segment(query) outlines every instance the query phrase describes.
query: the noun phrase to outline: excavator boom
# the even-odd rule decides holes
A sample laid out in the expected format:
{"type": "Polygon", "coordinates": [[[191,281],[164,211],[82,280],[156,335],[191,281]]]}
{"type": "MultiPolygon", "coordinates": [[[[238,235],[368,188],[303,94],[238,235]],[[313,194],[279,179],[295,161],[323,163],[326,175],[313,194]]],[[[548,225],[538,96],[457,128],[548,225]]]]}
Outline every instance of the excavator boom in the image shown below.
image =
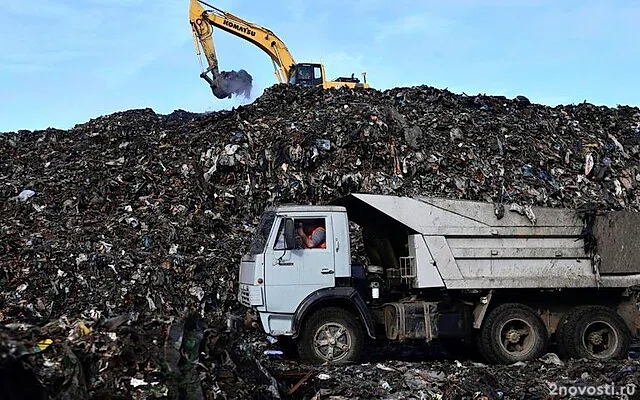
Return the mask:
{"type": "Polygon", "coordinates": [[[333,81],[326,81],[324,67],[320,64],[313,64],[309,63],[297,64],[294,58],[285,44],[277,35],[268,29],[245,20],[231,13],[219,9],[201,0],[190,0],[189,14],[197,55],[204,53],[207,60],[208,66],[200,76],[208,82],[215,96],[220,98],[231,97],[231,94],[246,93],[246,85],[250,88],[252,79],[245,70],[226,72],[220,72],[218,60],[213,40],[213,26],[248,41],[263,50],[269,56],[273,63],[276,77],[279,83],[286,83],[299,84],[307,86],[321,86],[325,88],[345,86],[356,87],[368,87],[367,83],[361,84],[357,78],[339,78],[333,81]]]}
{"type": "MultiPolygon", "coordinates": [[[[213,40],[213,31],[212,26],[216,26],[218,15],[207,12],[197,0],[191,0],[189,12],[196,53],[200,56],[203,51],[209,66],[199,75],[208,82],[214,95],[218,98],[229,98],[234,94],[249,97],[252,86],[252,78],[245,70],[220,72],[219,68],[219,64],[213,40]]],[[[216,9],[218,13],[224,14],[224,12],[216,9]]]]}

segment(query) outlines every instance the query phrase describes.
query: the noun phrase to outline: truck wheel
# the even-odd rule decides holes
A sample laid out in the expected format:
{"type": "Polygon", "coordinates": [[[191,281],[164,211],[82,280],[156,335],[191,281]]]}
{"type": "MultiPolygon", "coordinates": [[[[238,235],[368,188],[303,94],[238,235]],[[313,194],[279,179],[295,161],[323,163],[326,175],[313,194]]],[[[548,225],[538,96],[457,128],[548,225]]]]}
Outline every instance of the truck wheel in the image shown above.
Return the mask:
{"type": "Polygon", "coordinates": [[[567,334],[567,324],[569,317],[577,313],[581,312],[590,306],[577,306],[565,313],[560,320],[556,329],[555,336],[556,334],[556,341],[557,353],[561,359],[567,359],[573,357],[568,351],[568,347],[570,346],[569,342],[571,335],[569,331],[567,334]]]}
{"type": "Polygon", "coordinates": [[[356,361],[361,358],[364,346],[364,333],[361,325],[353,314],[341,308],[330,307],[321,309],[311,315],[307,320],[302,329],[298,344],[299,353],[302,358],[315,363],[321,363],[330,362],[336,364],[342,364],[356,361]]]}
{"type": "Polygon", "coordinates": [[[536,312],[526,305],[510,303],[501,305],[490,311],[482,325],[479,340],[479,348],[483,356],[491,363],[508,364],[535,359],[541,356],[547,344],[547,332],[543,322],[536,312]]]}
{"type": "Polygon", "coordinates": [[[559,346],[563,347],[563,354],[573,358],[585,358],[595,360],[606,360],[624,357],[628,354],[631,340],[631,334],[625,322],[613,309],[602,306],[584,306],[577,307],[568,314],[564,320],[558,341],[559,346]]]}

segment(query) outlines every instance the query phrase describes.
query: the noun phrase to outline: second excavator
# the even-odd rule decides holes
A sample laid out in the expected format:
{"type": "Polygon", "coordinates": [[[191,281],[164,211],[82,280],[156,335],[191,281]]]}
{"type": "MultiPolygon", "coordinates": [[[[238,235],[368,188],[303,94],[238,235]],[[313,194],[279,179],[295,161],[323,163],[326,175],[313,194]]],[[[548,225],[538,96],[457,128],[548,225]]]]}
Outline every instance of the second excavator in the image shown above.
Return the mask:
{"type": "Polygon", "coordinates": [[[204,53],[209,67],[204,68],[200,76],[208,82],[215,97],[222,99],[229,98],[233,95],[242,95],[249,97],[252,85],[252,78],[245,70],[235,71],[220,71],[213,39],[213,26],[248,41],[261,49],[268,54],[273,63],[276,77],[279,83],[286,83],[305,86],[318,86],[326,89],[342,87],[359,88],[369,88],[366,79],[366,73],[363,73],[363,83],[352,74],[351,77],[342,77],[332,80],[327,80],[324,66],[319,63],[297,63],[283,41],[273,32],[263,27],[247,21],[239,17],[210,5],[200,0],[190,0],[190,23],[198,56],[204,53]],[[210,7],[207,11],[203,6],[210,7]]]}

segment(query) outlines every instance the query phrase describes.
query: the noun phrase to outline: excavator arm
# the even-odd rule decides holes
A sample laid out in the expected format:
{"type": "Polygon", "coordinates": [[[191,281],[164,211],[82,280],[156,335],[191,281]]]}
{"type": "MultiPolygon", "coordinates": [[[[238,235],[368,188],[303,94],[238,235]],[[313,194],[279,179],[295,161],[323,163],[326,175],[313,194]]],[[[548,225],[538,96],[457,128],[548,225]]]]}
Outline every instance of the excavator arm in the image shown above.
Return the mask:
{"type": "Polygon", "coordinates": [[[268,54],[273,63],[276,77],[279,83],[285,83],[290,81],[291,75],[295,69],[296,63],[284,42],[268,29],[246,21],[228,12],[219,9],[199,0],[190,0],[190,7],[189,12],[196,51],[198,55],[204,54],[207,60],[208,66],[200,76],[209,83],[215,96],[220,98],[229,97],[231,93],[238,92],[233,90],[235,85],[229,85],[229,81],[236,82],[246,80],[245,71],[227,73],[219,71],[219,65],[213,40],[213,26],[250,42],[258,47],[268,54]],[[203,5],[208,6],[210,10],[205,10],[203,5]]]}

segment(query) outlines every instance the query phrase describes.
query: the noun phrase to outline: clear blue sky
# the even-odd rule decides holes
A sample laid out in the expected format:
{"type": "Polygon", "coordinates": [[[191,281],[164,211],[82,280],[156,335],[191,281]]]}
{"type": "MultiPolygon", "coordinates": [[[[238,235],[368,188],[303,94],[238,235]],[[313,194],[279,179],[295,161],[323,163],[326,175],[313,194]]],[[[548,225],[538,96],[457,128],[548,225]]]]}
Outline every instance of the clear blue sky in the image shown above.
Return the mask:
{"type": "MultiPolygon", "coordinates": [[[[468,94],[487,93],[512,97],[522,93],[535,102],[552,105],[586,101],[610,106],[640,104],[639,64],[640,58],[640,1],[512,0],[331,0],[310,2],[303,0],[256,1],[252,0],[210,0],[210,3],[275,31],[287,44],[298,61],[324,61],[330,77],[367,71],[368,81],[378,89],[426,84],[468,94]]],[[[162,114],[178,109],[198,112],[228,108],[243,103],[239,100],[216,100],[200,76],[200,65],[195,53],[188,20],[188,0],[32,0],[1,0],[0,5],[0,131],[54,127],[65,129],[94,117],[126,109],[149,107],[162,114]]],[[[215,39],[222,70],[245,68],[253,76],[257,94],[275,82],[271,61],[258,48],[225,32],[215,30],[215,39]]]]}

